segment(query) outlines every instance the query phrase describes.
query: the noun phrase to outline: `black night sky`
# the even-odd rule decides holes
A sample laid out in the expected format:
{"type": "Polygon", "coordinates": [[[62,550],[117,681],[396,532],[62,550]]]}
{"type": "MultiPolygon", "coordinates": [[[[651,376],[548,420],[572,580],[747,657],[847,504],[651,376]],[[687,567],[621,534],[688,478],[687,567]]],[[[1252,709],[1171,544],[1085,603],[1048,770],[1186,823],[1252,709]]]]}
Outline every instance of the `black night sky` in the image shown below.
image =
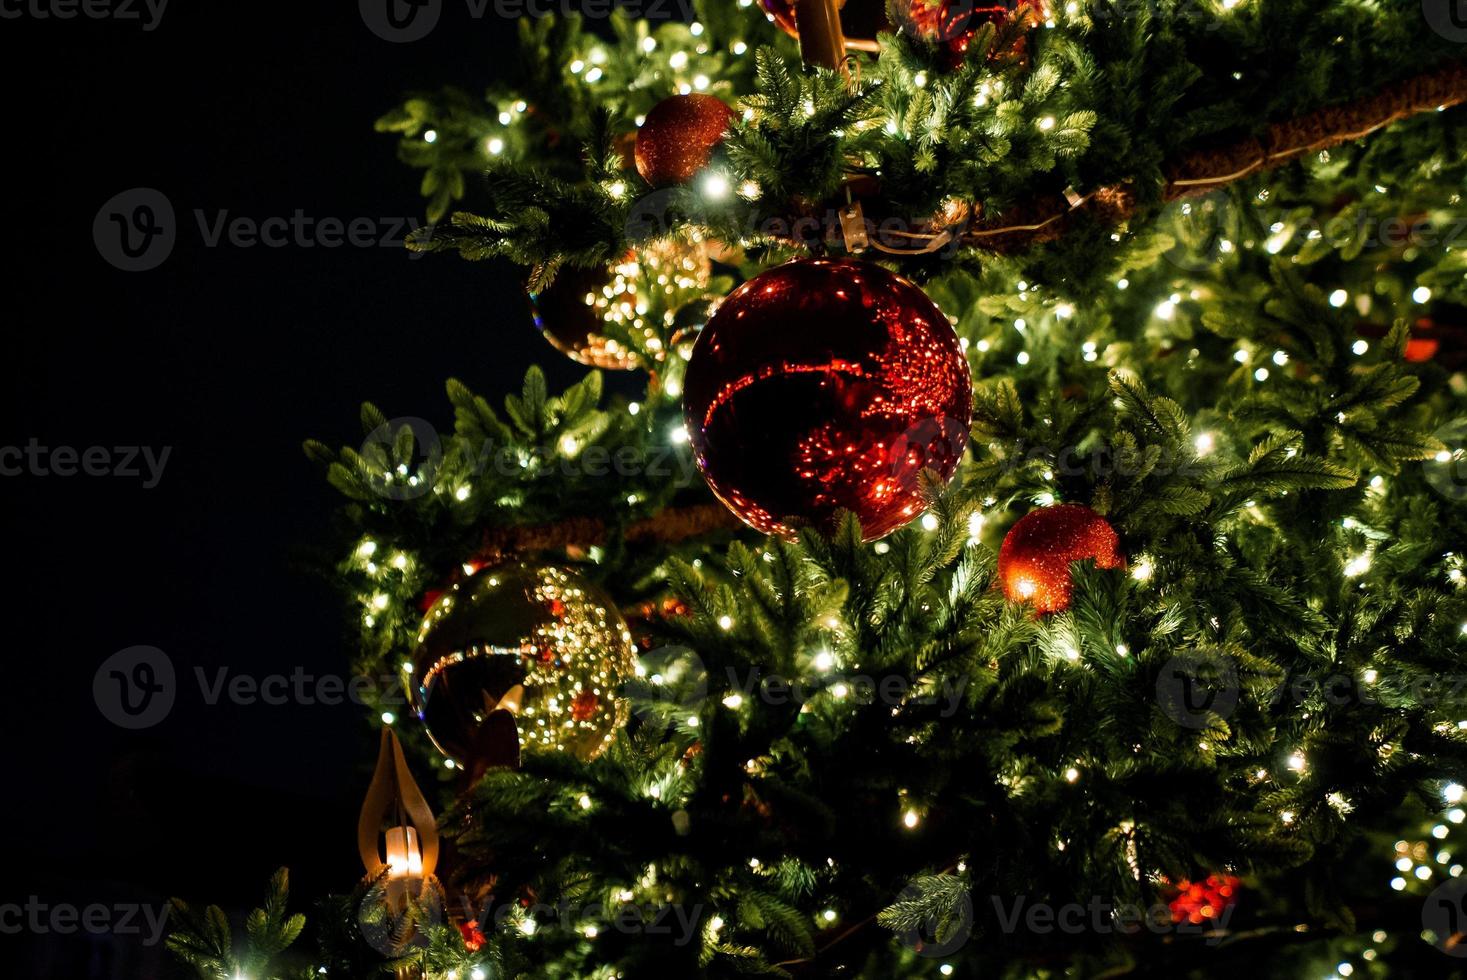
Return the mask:
{"type": "MultiPolygon", "coordinates": [[[[161,905],[170,894],[247,909],[278,865],[290,865],[299,899],[350,889],[359,873],[353,831],[376,741],[356,706],[207,704],[194,675],[347,674],[347,609],[324,572],[341,541],[330,530],[338,498],[300,449],[303,438],[359,445],[358,403],[370,398],[391,414],[448,420],[442,381],[455,375],[489,396],[517,386],[527,363],[541,361],[556,386],[583,374],[534,335],[513,270],[440,257],[412,258],[400,247],[209,246],[207,225],[237,218],[369,219],[382,236],[423,215],[417,174],[395,160],[395,138],[374,133],[373,121],[408,91],[451,83],[477,91],[516,53],[514,23],[447,2],[439,28],[418,43],[389,44],[370,33],[354,2],[269,4],[175,0],[152,31],[138,20],[40,17],[36,13],[88,8],[72,0],[0,0],[6,104],[6,376],[0,447],[106,451],[116,466],[129,446],[170,453],[152,489],[140,456],[140,476],[61,476],[9,454],[4,478],[5,751],[0,810],[0,905],[161,905]],[[93,696],[93,676],[113,653],[139,644],[163,649],[178,671],[178,701],[164,722],[129,732],[104,719],[93,696]],[[161,190],[177,214],[177,247],[151,272],[120,272],[99,254],[92,226],[105,201],[136,187],[161,190]]],[[[173,976],[164,951],[135,937],[16,932],[0,913],[0,975],[73,978],[173,976]]],[[[114,0],[114,10],[150,19],[142,0],[114,0]]]]}

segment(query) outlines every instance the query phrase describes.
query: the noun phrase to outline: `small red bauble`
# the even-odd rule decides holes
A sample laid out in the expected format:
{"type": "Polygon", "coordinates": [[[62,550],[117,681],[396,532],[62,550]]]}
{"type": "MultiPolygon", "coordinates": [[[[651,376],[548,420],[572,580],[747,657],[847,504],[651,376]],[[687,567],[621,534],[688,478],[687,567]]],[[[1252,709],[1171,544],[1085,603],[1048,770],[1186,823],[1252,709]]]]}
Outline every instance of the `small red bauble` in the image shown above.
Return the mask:
{"type": "Polygon", "coordinates": [[[1125,561],[1120,549],[1118,535],[1106,520],[1088,507],[1072,504],[1059,504],[1029,512],[1009,530],[1001,546],[998,561],[998,577],[1009,601],[1031,603],[1040,614],[1063,611],[1070,605],[1072,587],[1070,563],[1092,558],[1099,568],[1123,568],[1125,561]]]}
{"type": "Polygon", "coordinates": [[[850,259],[793,261],[753,277],[724,300],[695,343],[684,379],[684,416],[697,462],[714,493],[742,520],[762,533],[792,536],[801,525],[829,529],[841,509],[858,516],[866,540],[877,539],[908,523],[924,509],[918,474],[927,467],[950,480],[966,447],[972,400],[969,366],[949,321],[920,288],[878,266],[850,259]]]}
{"type": "MultiPolygon", "coordinates": [[[[962,65],[973,37],[986,24],[992,24],[1001,35],[1014,29],[1015,23],[1030,29],[1040,22],[1040,5],[1034,0],[909,0],[903,26],[918,37],[939,46],[949,67],[955,69],[962,65]]],[[[1007,54],[1022,57],[1027,47],[1026,37],[1020,35],[1007,46],[998,45],[988,54],[991,60],[1007,54]]]]}
{"type": "Polygon", "coordinates": [[[734,115],[732,109],[716,97],[704,94],[674,95],[661,101],[649,112],[637,134],[634,154],[637,171],[650,185],[657,187],[687,183],[710,162],[713,152],[723,140],[734,115]]]}

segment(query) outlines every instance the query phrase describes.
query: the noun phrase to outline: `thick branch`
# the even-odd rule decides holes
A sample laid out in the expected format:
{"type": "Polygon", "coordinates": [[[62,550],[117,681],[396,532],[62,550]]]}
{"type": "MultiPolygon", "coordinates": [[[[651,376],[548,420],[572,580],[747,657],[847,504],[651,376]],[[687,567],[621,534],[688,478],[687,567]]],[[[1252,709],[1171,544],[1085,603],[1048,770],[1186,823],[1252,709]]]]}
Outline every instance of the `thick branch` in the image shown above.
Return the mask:
{"type": "MultiPolygon", "coordinates": [[[[1456,63],[1392,84],[1367,99],[1315,111],[1291,120],[1270,124],[1261,136],[1192,151],[1164,166],[1167,181],[1162,194],[1165,202],[1205,193],[1249,176],[1274,169],[1302,156],[1365,137],[1381,128],[1411,116],[1467,102],[1467,65],[1456,63]]],[[[1102,188],[1071,200],[1057,194],[1011,208],[1000,217],[953,229],[951,220],[919,222],[914,232],[895,235],[874,234],[877,248],[895,254],[938,250],[956,236],[963,245],[1004,255],[1061,238],[1082,215],[1116,225],[1138,213],[1141,202],[1131,183],[1102,188]]],[[[839,227],[826,230],[839,243],[841,232],[839,227]]]]}

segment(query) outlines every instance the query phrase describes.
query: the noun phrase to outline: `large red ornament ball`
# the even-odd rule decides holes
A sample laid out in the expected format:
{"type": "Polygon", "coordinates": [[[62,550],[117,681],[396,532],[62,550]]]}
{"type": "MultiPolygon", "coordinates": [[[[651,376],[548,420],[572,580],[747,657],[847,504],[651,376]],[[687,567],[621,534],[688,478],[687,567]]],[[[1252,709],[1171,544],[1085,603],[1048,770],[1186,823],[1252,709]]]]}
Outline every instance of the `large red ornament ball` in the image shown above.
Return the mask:
{"type": "Polygon", "coordinates": [[[1034,28],[1041,20],[1041,4],[1033,0],[907,0],[903,28],[940,48],[949,67],[955,69],[963,64],[973,38],[985,24],[993,24],[1001,39],[989,53],[990,60],[1007,55],[1021,57],[1026,53],[1027,39],[1021,30],[1034,28]]]}
{"type": "Polygon", "coordinates": [[[655,187],[687,183],[710,162],[713,152],[723,140],[734,116],[733,110],[718,98],[705,94],[674,95],[661,101],[648,113],[637,134],[634,152],[636,167],[642,178],[655,187]]]}
{"type": "Polygon", "coordinates": [[[1125,563],[1117,533],[1104,518],[1088,507],[1072,504],[1059,504],[1029,512],[1009,530],[1001,546],[998,561],[998,575],[1006,596],[1012,602],[1031,603],[1040,614],[1062,611],[1069,607],[1072,591],[1071,562],[1092,558],[1098,567],[1107,569],[1123,567],[1125,563]]]}
{"type": "Polygon", "coordinates": [[[792,536],[800,526],[832,527],[838,511],[849,510],[860,519],[865,540],[874,540],[908,523],[924,509],[918,476],[925,467],[950,480],[966,447],[972,400],[970,369],[949,321],[920,288],[881,267],[847,258],[792,261],[754,277],[727,297],[696,340],[684,379],[684,414],[695,457],[711,489],[739,518],[762,533],[792,536]]]}

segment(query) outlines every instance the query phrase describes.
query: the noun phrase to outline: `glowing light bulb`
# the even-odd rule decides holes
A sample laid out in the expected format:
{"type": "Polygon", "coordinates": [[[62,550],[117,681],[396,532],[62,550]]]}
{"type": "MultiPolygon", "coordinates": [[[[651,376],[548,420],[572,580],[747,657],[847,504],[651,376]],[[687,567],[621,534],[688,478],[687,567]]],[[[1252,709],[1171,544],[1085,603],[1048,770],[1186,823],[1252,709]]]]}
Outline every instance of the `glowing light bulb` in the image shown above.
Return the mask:
{"type": "Polygon", "coordinates": [[[711,200],[721,200],[728,195],[730,188],[727,178],[720,174],[714,173],[708,175],[704,180],[702,186],[703,194],[711,200]]]}

